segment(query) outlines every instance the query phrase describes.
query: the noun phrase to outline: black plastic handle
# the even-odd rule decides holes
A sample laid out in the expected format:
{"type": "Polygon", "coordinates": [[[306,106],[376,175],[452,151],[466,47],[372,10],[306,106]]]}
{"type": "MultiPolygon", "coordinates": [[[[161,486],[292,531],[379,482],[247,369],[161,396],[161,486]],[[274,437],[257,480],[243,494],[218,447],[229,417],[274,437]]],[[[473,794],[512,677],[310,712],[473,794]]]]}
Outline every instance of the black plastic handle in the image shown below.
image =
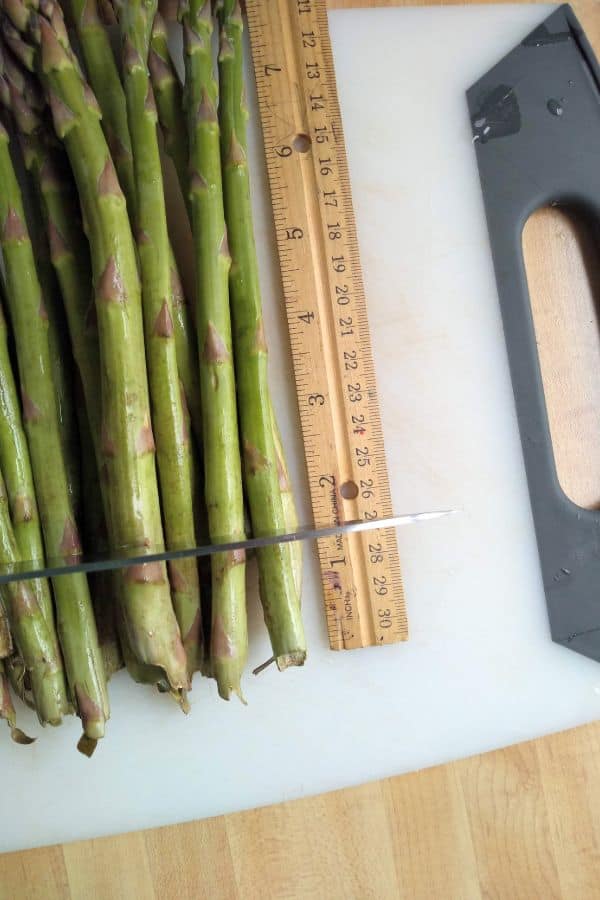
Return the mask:
{"type": "Polygon", "coordinates": [[[523,229],[532,212],[551,203],[582,209],[600,223],[600,67],[571,7],[563,5],[467,92],[475,145],[484,200],[536,533],[553,640],[600,661],[600,512],[584,510],[567,498],[558,483],[522,248],[523,229]]]}

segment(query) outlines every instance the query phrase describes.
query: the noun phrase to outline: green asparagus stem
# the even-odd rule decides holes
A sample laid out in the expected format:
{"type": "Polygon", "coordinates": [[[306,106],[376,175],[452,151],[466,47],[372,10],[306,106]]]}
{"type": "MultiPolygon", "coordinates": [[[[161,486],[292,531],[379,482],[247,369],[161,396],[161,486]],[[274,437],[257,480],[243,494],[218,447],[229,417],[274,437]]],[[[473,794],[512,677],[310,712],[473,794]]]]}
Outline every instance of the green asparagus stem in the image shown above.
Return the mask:
{"type": "Polygon", "coordinates": [[[97,330],[95,324],[90,253],[88,244],[82,229],[78,197],[64,150],[54,135],[51,121],[48,121],[45,101],[30,78],[11,61],[10,56],[5,55],[5,80],[9,96],[4,102],[11,111],[18,131],[25,164],[33,178],[41,201],[42,218],[49,240],[50,256],[62,293],[74,358],[80,375],[93,432],[99,435],[100,427],[100,361],[97,330]]]}
{"type": "MultiPolygon", "coordinates": [[[[246,124],[247,113],[244,101],[242,18],[238,0],[221,0],[219,11],[221,30],[219,61],[220,91],[219,115],[225,210],[232,264],[229,278],[245,483],[254,535],[258,536],[284,533],[287,529],[282,490],[289,494],[289,482],[281,483],[282,455],[277,452],[268,380],[268,359],[263,325],[262,306],[253,228],[247,153],[246,124]]],[[[257,551],[263,609],[275,659],[280,669],[305,663],[306,645],[290,545],[276,544],[257,551]]]]}
{"type": "MultiPolygon", "coordinates": [[[[81,385],[77,391],[78,403],[78,416],[81,452],[82,487],[85,503],[83,510],[83,526],[84,546],[88,552],[93,554],[108,552],[109,542],[101,487],[99,479],[95,448],[88,416],[83,399],[83,389],[81,385]]],[[[99,641],[107,681],[124,665],[117,632],[116,611],[118,594],[121,582],[116,572],[100,571],[89,574],[89,580],[99,641]]]]}
{"type": "MultiPolygon", "coordinates": [[[[67,4],[81,44],[89,79],[102,113],[102,126],[115,163],[119,180],[124,192],[132,221],[136,221],[136,191],[131,137],[129,129],[126,99],[108,36],[102,22],[105,17],[97,0],[68,0],[67,4]]],[[[183,297],[175,256],[171,252],[171,265],[173,273],[173,321],[177,351],[177,357],[195,432],[199,441],[199,388],[197,378],[192,373],[197,372],[195,338],[186,307],[178,303],[179,297],[183,297]]],[[[184,119],[180,113],[177,122],[182,123],[184,119]]],[[[173,132],[181,131],[180,123],[173,132]]]]}
{"type": "Polygon", "coordinates": [[[193,320],[185,297],[179,272],[175,259],[171,255],[171,291],[173,318],[179,376],[182,384],[189,413],[193,432],[199,447],[202,442],[202,421],[197,342],[193,320]]]}
{"type": "Polygon", "coordinates": [[[182,193],[190,215],[188,177],[188,162],[189,152],[187,130],[185,120],[182,114],[183,104],[183,89],[168,48],[168,36],[166,23],[158,11],[152,25],[151,44],[148,60],[156,102],[159,123],[164,136],[165,148],[172,160],[178,177],[182,193]]]}
{"type": "Polygon", "coordinates": [[[18,698],[29,708],[35,711],[36,707],[31,689],[31,684],[26,670],[25,663],[17,648],[15,647],[12,654],[3,660],[5,669],[11,688],[18,698]]]}
{"type": "MultiPolygon", "coordinates": [[[[186,77],[184,103],[188,119],[190,150],[190,198],[197,271],[197,323],[204,440],[205,491],[210,535],[213,541],[242,539],[244,535],[244,516],[228,289],[230,261],[224,217],[216,103],[217,93],[211,54],[212,20],[209,0],[191,0],[181,8],[184,30],[186,77]]],[[[228,700],[233,692],[241,696],[241,677],[247,657],[247,623],[245,599],[245,553],[216,553],[212,558],[212,615],[211,660],[220,695],[228,700]]]]}
{"type": "Polygon", "coordinates": [[[105,26],[109,27],[116,26],[118,23],[114,6],[112,0],[98,0],[98,11],[100,19],[105,26]]]}
{"type": "MultiPolygon", "coordinates": [[[[156,0],[124,0],[119,16],[124,51],[123,68],[129,127],[132,141],[137,197],[137,225],[148,370],[165,532],[168,549],[182,549],[195,546],[196,540],[192,503],[192,458],[180,387],[173,320],[172,284],[164,193],[156,128],[157,122],[152,90],[147,68],[151,25],[156,11],[156,0]]],[[[192,557],[169,563],[173,603],[187,654],[190,675],[199,667],[201,656],[200,592],[197,561],[192,557]]]]}
{"type": "MultiPolygon", "coordinates": [[[[132,147],[128,123],[126,99],[108,36],[102,22],[103,16],[101,6],[96,0],[66,0],[82,49],[91,86],[96,96],[102,115],[102,126],[115,163],[119,180],[125,196],[132,221],[136,221],[136,194],[132,147]]],[[[196,429],[194,410],[195,397],[199,397],[199,388],[194,392],[193,380],[187,374],[190,370],[189,356],[194,363],[193,352],[189,348],[194,345],[194,337],[185,310],[178,311],[174,309],[174,324],[178,357],[181,361],[181,374],[193,423],[196,429]]],[[[180,283],[174,256],[172,255],[172,265],[177,282],[180,283]]],[[[180,113],[179,122],[184,121],[180,113]]]]}
{"type": "MultiPolygon", "coordinates": [[[[272,403],[271,404],[271,417],[279,484],[281,495],[285,528],[287,533],[292,533],[296,531],[299,525],[296,505],[280,431],[275,415],[272,403]]],[[[294,541],[288,545],[292,564],[297,597],[300,601],[302,592],[303,558],[302,541],[294,541]]]]}
{"type": "Polygon", "coordinates": [[[82,230],[78,200],[61,149],[48,144],[35,133],[23,131],[22,141],[26,163],[37,181],[43,201],[43,216],[50,239],[51,260],[60,284],[71,342],[79,376],[85,386],[86,405],[92,417],[95,431],[100,432],[100,407],[98,402],[100,383],[100,363],[98,338],[93,307],[93,296],[89,247],[82,230]]]}
{"type": "Polygon", "coordinates": [[[0,719],[4,719],[7,723],[10,729],[12,738],[15,743],[26,745],[32,744],[35,740],[30,738],[16,726],[16,714],[10,693],[9,680],[4,667],[2,659],[0,659],[0,719]]]}
{"type": "MultiPolygon", "coordinates": [[[[56,665],[55,646],[48,624],[27,581],[12,581],[2,587],[2,598],[9,618],[11,630],[24,664],[39,720],[43,724],[59,725],[68,710],[62,665],[56,665]]],[[[0,564],[8,567],[19,562],[19,552],[9,515],[8,502],[4,483],[0,475],[0,564]]]]}
{"type": "MultiPolygon", "coordinates": [[[[99,121],[97,104],[81,74],[70,46],[60,8],[49,0],[27,33],[37,44],[38,69],[51,104],[55,130],[65,146],[78,189],[86,231],[90,243],[98,325],[102,376],[102,470],[110,500],[109,532],[113,549],[118,552],[152,552],[164,547],[154,456],[154,439],[150,422],[140,290],[135,251],[125,201],[99,121]]],[[[123,575],[127,593],[123,598],[128,639],[139,661],[162,669],[174,691],[188,687],[187,662],[171,601],[165,564],[152,562],[129,567],[123,575]]],[[[31,9],[20,0],[12,0],[9,12],[14,25],[26,31],[31,9]]]]}
{"type": "Polygon", "coordinates": [[[117,628],[117,603],[116,594],[119,584],[118,579],[112,577],[111,573],[103,572],[96,572],[92,581],[93,602],[100,646],[107,680],[109,680],[125,666],[117,628]]]}
{"type": "MultiPolygon", "coordinates": [[[[44,562],[44,550],[37,502],[35,494],[29,451],[21,416],[21,411],[8,348],[7,328],[2,307],[0,307],[0,469],[4,474],[14,532],[21,560],[41,567],[44,562]]],[[[54,645],[51,664],[57,671],[63,668],[55,628],[55,617],[50,587],[47,579],[34,579],[28,583],[46,620],[54,645]]],[[[68,705],[65,698],[65,712],[68,705]]]]}
{"type": "Polygon", "coordinates": [[[117,605],[116,614],[117,625],[123,657],[130,677],[137,683],[141,684],[156,683],[161,694],[169,692],[178,704],[183,712],[187,714],[190,708],[185,692],[173,692],[165,682],[164,677],[160,669],[154,669],[139,662],[128,641],[126,630],[124,626],[122,605],[117,605]]]}
{"type": "MultiPolygon", "coordinates": [[[[17,352],[24,420],[31,458],[35,485],[48,557],[66,561],[75,560],[81,551],[79,536],[68,491],[68,478],[61,445],[54,386],[52,381],[47,322],[30,239],[26,227],[22,199],[10,156],[7,131],[0,130],[0,240],[5,266],[7,295],[17,352]]],[[[64,656],[71,698],[81,718],[85,735],[94,740],[103,736],[108,710],[106,687],[87,581],[83,572],[53,579],[59,637],[64,656]]],[[[21,654],[26,659],[24,647],[20,645],[21,654]]]]}
{"type": "Polygon", "coordinates": [[[34,190],[32,215],[28,219],[44,307],[48,322],[48,333],[52,378],[56,393],[56,404],[61,444],[68,480],[68,491],[72,507],[77,518],[80,506],[80,485],[79,452],[76,417],[71,390],[73,374],[73,360],[59,287],[51,261],[47,235],[41,210],[41,199],[38,192],[34,190]]]}
{"type": "Polygon", "coordinates": [[[80,44],[89,81],[102,113],[102,126],[117,172],[119,181],[126,196],[130,214],[134,216],[135,183],[131,142],[128,128],[126,104],[119,74],[109,38],[97,0],[65,0],[64,6],[68,11],[69,18],[73,21],[80,44]]]}
{"type": "MultiPolygon", "coordinates": [[[[80,499],[79,451],[74,408],[71,392],[73,369],[72,354],[67,332],[59,285],[51,264],[47,223],[42,213],[43,205],[37,173],[33,172],[29,197],[28,221],[43,298],[43,303],[48,319],[48,337],[50,348],[53,381],[56,388],[56,398],[62,448],[67,468],[69,492],[74,510],[78,512],[80,499]]],[[[5,108],[11,111],[18,128],[24,128],[26,135],[41,123],[35,110],[44,105],[43,98],[32,79],[16,64],[9,51],[0,50],[0,65],[1,79],[0,100],[5,108]]],[[[23,154],[26,167],[31,174],[31,152],[25,145],[23,154]]]]}
{"type": "MultiPolygon", "coordinates": [[[[100,395],[100,359],[94,305],[89,247],[81,228],[78,199],[62,147],[48,133],[39,110],[33,109],[20,85],[12,83],[11,104],[20,135],[26,166],[35,178],[39,188],[47,231],[49,235],[52,260],[62,290],[73,349],[85,402],[78,402],[78,411],[84,492],[84,543],[91,553],[107,551],[109,547],[104,508],[108,503],[107,491],[102,491],[98,474],[101,463],[100,442],[101,414],[98,399],[100,395]]],[[[121,588],[121,581],[116,573],[100,572],[88,576],[105,673],[107,680],[123,665],[115,624],[115,595],[121,588]]]]}
{"type": "Polygon", "coordinates": [[[10,656],[13,651],[13,645],[11,633],[2,595],[0,593],[0,660],[4,659],[10,656]]]}
{"type": "MultiPolygon", "coordinates": [[[[37,179],[42,197],[53,262],[62,290],[74,354],[85,399],[85,411],[80,411],[80,435],[82,446],[86,503],[84,512],[87,546],[94,552],[108,549],[108,537],[105,532],[106,521],[110,520],[110,498],[104,479],[97,478],[103,467],[103,453],[101,443],[100,358],[94,301],[89,246],[81,228],[78,197],[63,148],[56,139],[50,140],[38,107],[34,110],[22,79],[11,88],[11,105],[20,134],[26,165],[37,179]],[[90,471],[88,439],[92,440],[96,463],[94,472],[90,471]],[[104,513],[97,507],[99,490],[104,513]]],[[[115,632],[115,610],[118,595],[126,595],[132,588],[116,573],[95,573],[89,578],[100,644],[107,679],[123,665],[118,638],[115,632]]],[[[146,667],[147,682],[154,683],[161,670],[146,667]]],[[[135,672],[130,673],[137,681],[145,667],[136,662],[135,672]]]]}
{"type": "MultiPolygon", "coordinates": [[[[36,115],[20,91],[18,95],[12,94],[13,106],[28,166],[37,178],[43,199],[48,231],[51,237],[52,258],[62,289],[74,353],[81,378],[87,416],[97,462],[96,473],[103,469],[103,453],[101,443],[100,375],[101,369],[92,284],[91,263],[88,243],[81,230],[79,219],[79,203],[62,147],[49,139],[40,116],[36,115]]],[[[114,628],[116,595],[126,596],[133,589],[119,574],[97,573],[90,578],[95,614],[107,678],[121,666],[120,648],[114,628]]],[[[98,535],[98,487],[105,488],[101,491],[106,520],[110,519],[110,497],[103,478],[100,483],[88,470],[83,476],[87,483],[85,515],[96,520],[94,525],[86,521],[88,547],[100,552],[99,541],[107,548],[107,538],[98,535]]],[[[145,667],[136,661],[135,670],[129,669],[133,678],[151,683],[163,677],[156,667],[145,667]]],[[[86,426],[80,421],[81,440],[87,440],[86,426]]],[[[84,451],[84,468],[88,452],[87,447],[84,451]]]]}

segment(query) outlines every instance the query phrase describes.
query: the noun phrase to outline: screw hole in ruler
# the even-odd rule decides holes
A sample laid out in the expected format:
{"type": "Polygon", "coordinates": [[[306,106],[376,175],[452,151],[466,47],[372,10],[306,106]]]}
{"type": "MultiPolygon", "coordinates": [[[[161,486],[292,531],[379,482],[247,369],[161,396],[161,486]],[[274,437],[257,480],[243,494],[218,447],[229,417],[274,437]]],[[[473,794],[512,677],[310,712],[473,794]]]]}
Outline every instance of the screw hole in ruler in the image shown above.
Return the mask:
{"type": "Polygon", "coordinates": [[[340,493],[343,499],[348,500],[354,500],[358,496],[359,490],[357,485],[354,481],[350,480],[341,484],[340,489],[340,493]]]}
{"type": "Polygon", "coordinates": [[[292,146],[295,151],[299,153],[303,154],[307,153],[310,149],[311,145],[311,138],[306,134],[302,133],[298,133],[294,138],[292,142],[292,146]]]}

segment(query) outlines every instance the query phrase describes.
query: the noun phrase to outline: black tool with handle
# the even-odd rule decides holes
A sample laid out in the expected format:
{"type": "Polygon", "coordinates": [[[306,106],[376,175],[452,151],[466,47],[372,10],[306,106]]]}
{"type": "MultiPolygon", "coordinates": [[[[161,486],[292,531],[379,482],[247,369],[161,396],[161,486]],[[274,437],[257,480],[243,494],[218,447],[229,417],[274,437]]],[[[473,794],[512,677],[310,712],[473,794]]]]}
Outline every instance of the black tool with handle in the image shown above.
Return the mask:
{"type": "Polygon", "coordinates": [[[556,203],[580,210],[600,223],[600,67],[571,7],[564,4],[467,92],[471,120],[489,231],[535,527],[553,640],[600,662],[600,512],[581,509],[564,495],[557,477],[522,247],[522,231],[530,215],[541,207],[556,203]]]}

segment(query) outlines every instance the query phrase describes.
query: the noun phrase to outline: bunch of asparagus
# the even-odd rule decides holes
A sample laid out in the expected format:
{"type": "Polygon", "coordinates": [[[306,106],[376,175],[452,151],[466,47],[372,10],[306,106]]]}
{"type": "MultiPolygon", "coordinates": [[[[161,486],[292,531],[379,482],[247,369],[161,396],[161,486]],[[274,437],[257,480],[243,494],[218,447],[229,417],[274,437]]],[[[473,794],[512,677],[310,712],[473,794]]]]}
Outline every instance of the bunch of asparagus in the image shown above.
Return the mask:
{"type": "MultiPolygon", "coordinates": [[[[241,11],[237,0],[181,0],[180,17],[184,37],[185,81],[179,81],[155,0],[54,0],[0,0],[0,245],[2,260],[0,323],[0,565],[76,563],[83,552],[142,555],[191,548],[207,538],[213,543],[244,539],[248,525],[256,536],[292,531],[298,523],[284,453],[270,397],[264,327],[250,203],[241,11]],[[195,299],[186,303],[167,225],[161,141],[174,164],[190,218],[195,260],[195,299]],[[215,20],[221,29],[217,73],[213,64],[212,36],[215,20]],[[110,28],[120,35],[121,60],[113,54],[110,28]]],[[[30,740],[17,728],[13,694],[35,709],[42,725],[58,725],[69,712],[79,715],[84,733],[78,747],[89,756],[102,736],[109,716],[107,680],[124,665],[135,680],[169,692],[184,709],[195,671],[215,678],[221,698],[239,695],[247,656],[245,555],[241,552],[215,552],[207,580],[192,555],[166,564],[153,561],[88,576],[79,571],[49,579],[11,582],[0,588],[0,714],[19,743],[30,740]]],[[[302,665],[307,655],[300,611],[301,565],[298,544],[278,544],[257,551],[261,601],[277,667],[302,665]]]]}

